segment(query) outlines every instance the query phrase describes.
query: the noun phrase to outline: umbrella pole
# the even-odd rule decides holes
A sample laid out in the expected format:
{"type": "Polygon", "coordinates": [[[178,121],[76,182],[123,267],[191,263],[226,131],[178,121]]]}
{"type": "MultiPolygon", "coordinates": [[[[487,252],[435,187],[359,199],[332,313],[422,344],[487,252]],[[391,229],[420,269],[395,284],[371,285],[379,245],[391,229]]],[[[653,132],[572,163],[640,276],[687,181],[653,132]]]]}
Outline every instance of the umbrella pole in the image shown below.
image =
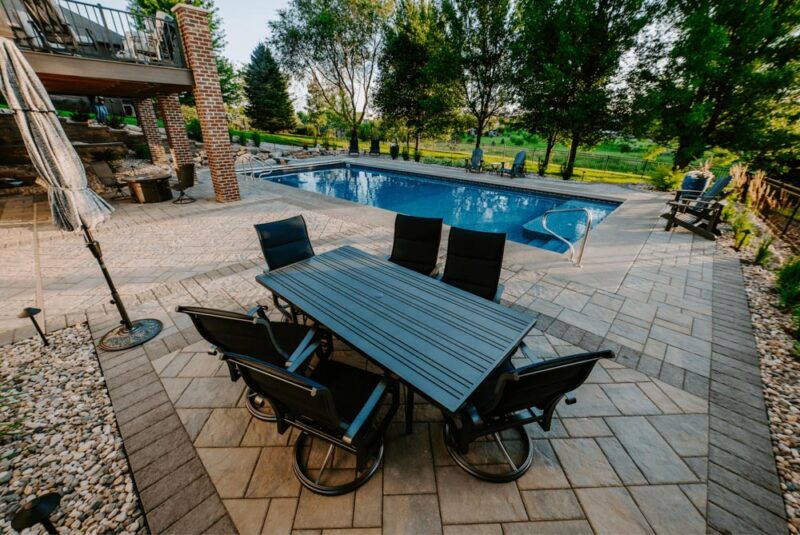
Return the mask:
{"type": "Polygon", "coordinates": [[[102,349],[109,351],[119,351],[140,345],[150,340],[159,334],[162,329],[162,323],[156,319],[131,320],[113,281],[105,265],[100,245],[93,237],[88,227],[81,221],[81,227],[87,247],[98,262],[102,273],[111,293],[112,298],[111,302],[116,306],[121,318],[121,325],[111,330],[102,337],[98,345],[102,349]]]}

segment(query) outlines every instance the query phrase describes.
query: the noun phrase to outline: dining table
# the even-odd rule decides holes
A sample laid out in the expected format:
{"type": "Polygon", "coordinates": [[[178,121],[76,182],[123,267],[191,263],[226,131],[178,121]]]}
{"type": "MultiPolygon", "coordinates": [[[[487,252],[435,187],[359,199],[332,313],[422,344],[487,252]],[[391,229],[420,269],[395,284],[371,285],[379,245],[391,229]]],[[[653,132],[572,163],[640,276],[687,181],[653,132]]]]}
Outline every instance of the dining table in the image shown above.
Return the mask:
{"type": "Polygon", "coordinates": [[[534,325],[535,319],[528,314],[474,295],[434,278],[423,275],[348,245],[309,258],[256,276],[256,280],[274,294],[290,303],[380,368],[396,377],[407,386],[406,415],[406,431],[410,432],[413,419],[413,392],[417,392],[436,406],[454,416],[466,407],[470,397],[491,372],[515,353],[534,325]]]}

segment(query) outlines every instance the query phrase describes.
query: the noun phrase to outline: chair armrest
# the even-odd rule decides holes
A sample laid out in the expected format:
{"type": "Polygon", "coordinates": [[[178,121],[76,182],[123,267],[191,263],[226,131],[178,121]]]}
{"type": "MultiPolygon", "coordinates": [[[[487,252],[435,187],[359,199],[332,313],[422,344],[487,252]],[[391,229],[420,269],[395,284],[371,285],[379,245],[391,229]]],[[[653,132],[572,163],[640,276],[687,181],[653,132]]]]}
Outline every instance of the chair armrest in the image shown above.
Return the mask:
{"type": "Polygon", "coordinates": [[[300,354],[293,358],[287,361],[285,364],[288,372],[296,373],[299,369],[302,366],[306,363],[310,356],[314,354],[319,347],[319,343],[315,342],[304,349],[300,354]]]}
{"type": "Polygon", "coordinates": [[[540,362],[531,351],[533,351],[522,341],[519,346],[520,352],[533,364],[540,362]]]}
{"type": "Polygon", "coordinates": [[[389,383],[387,379],[382,379],[372,392],[364,405],[349,426],[342,439],[347,444],[351,444],[363,427],[369,420],[374,411],[380,406],[380,402],[387,391],[389,387],[389,383]]]}
{"type": "MultiPolygon", "coordinates": [[[[302,354],[305,353],[306,349],[312,345],[312,341],[319,335],[317,327],[311,327],[308,332],[301,341],[298,345],[294,352],[290,355],[288,361],[292,362],[302,354]]],[[[318,342],[314,342],[318,345],[318,342]]]]}
{"type": "Polygon", "coordinates": [[[268,309],[267,305],[258,304],[246,312],[246,316],[247,315],[254,318],[259,317],[263,319],[267,319],[266,313],[268,309]]]}
{"type": "Polygon", "coordinates": [[[521,375],[531,375],[546,372],[553,369],[580,364],[585,362],[598,360],[602,358],[606,358],[613,359],[615,356],[614,352],[609,350],[583,353],[560,357],[534,363],[517,369],[517,372],[521,375]]]}

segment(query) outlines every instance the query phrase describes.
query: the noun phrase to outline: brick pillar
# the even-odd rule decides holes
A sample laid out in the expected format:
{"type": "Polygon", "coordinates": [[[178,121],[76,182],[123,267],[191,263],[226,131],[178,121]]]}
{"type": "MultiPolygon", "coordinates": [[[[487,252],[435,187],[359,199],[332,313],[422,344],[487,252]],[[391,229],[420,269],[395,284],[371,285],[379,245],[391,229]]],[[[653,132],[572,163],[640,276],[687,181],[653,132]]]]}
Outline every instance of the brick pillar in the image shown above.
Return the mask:
{"type": "Polygon", "coordinates": [[[155,110],[151,99],[145,98],[143,99],[136,99],[134,102],[138,123],[141,128],[150,151],[152,162],[156,164],[167,164],[166,153],[161,142],[160,134],[156,120],[155,110]]]}
{"type": "Polygon", "coordinates": [[[182,165],[194,162],[189,139],[187,135],[179,100],[177,94],[170,94],[168,95],[159,95],[158,100],[159,112],[163,120],[171,151],[175,168],[177,169],[182,165]]]}
{"type": "Polygon", "coordinates": [[[214,58],[208,18],[209,14],[206,10],[184,3],[179,3],[172,8],[177,20],[183,44],[183,50],[193,74],[194,84],[193,91],[196,105],[216,198],[217,202],[227,202],[240,200],[240,196],[233,156],[229,138],[227,120],[214,58]]]}

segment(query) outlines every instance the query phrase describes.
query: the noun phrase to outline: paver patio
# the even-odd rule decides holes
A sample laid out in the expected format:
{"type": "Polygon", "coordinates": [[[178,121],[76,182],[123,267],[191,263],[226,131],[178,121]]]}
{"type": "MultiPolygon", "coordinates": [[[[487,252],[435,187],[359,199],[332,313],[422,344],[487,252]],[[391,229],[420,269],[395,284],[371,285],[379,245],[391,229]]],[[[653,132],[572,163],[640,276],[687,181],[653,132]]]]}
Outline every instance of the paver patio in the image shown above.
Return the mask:
{"type": "MultiPolygon", "coordinates": [[[[243,202],[230,205],[213,204],[207,178],[195,193],[202,199],[192,206],[119,205],[118,213],[97,234],[132,317],[157,317],[166,323],[164,333],[145,346],[121,353],[98,353],[150,529],[154,532],[288,533],[293,530],[404,533],[686,533],[713,531],[783,533],[787,531],[764,408],[758,368],[738,261],[719,254],[714,245],[682,232],[664,233],[653,215],[648,235],[615,287],[596,288],[570,279],[571,270],[509,263],[504,270],[505,302],[537,317],[537,326],[526,341],[542,359],[600,347],[617,351],[616,361],[602,361],[586,384],[576,392],[578,404],[560,406],[550,434],[531,427],[537,453],[531,470],[517,482],[495,486],[472,479],[452,462],[442,444],[440,416],[433,407],[421,402],[415,406],[415,433],[401,435],[401,410],[387,440],[384,466],[368,484],[351,495],[325,499],[302,489],[289,468],[293,435],[278,436],[271,425],[253,419],[244,407],[242,382],[234,384],[183,315],[174,314],[174,306],[193,304],[239,310],[270,301],[267,291],[253,280],[264,266],[251,224],[303,213],[317,253],[348,243],[374,254],[388,254],[391,244],[390,218],[371,209],[242,178],[243,202]]],[[[20,307],[41,301],[49,330],[86,317],[96,338],[118,321],[94,262],[76,238],[50,230],[45,220],[30,225],[31,206],[8,206],[0,214],[3,270],[10,285],[3,288],[0,324],[2,342],[31,334],[13,318],[20,307]]],[[[334,358],[358,362],[342,345],[334,358]]],[[[352,467],[344,457],[335,466],[343,474],[352,467]]]]}

